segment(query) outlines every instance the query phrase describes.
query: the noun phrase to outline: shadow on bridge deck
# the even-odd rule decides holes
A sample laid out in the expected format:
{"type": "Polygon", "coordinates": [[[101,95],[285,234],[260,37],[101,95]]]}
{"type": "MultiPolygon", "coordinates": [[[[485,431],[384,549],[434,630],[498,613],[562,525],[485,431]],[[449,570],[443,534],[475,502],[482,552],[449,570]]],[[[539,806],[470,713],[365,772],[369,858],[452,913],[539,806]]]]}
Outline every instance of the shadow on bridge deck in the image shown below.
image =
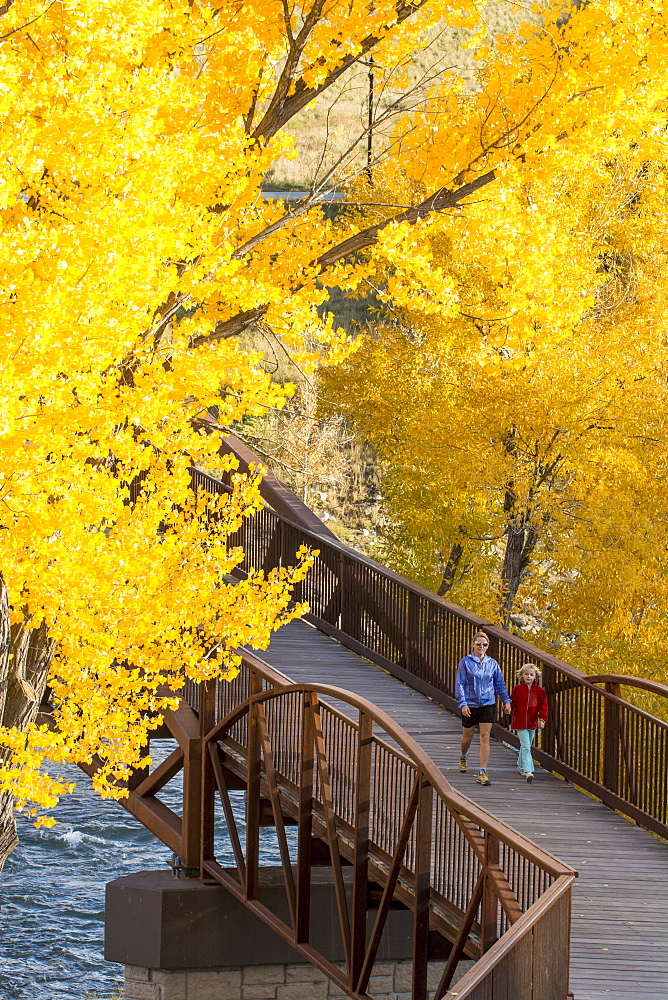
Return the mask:
{"type": "Polygon", "coordinates": [[[475,782],[477,743],[471,747],[469,773],[461,776],[458,770],[460,723],[451,713],[307,624],[301,621],[289,624],[276,633],[268,650],[261,653],[262,658],[296,682],[328,683],[359,694],[386,712],[429,754],[453,786],[577,870],[580,876],[574,887],[571,944],[571,988],[577,1000],[663,1000],[668,997],[668,845],[550,773],[539,768],[532,786],[517,779],[515,750],[493,742],[490,764],[491,787],[481,787],[475,782]]]}

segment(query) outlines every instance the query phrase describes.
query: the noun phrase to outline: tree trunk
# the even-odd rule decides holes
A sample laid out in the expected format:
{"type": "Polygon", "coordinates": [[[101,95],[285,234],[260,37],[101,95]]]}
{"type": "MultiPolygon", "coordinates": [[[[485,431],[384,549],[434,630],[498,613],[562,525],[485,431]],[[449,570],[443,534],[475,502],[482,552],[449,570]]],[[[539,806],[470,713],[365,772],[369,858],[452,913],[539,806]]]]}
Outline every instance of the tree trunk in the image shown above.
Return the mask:
{"type": "MultiPolygon", "coordinates": [[[[47,678],[55,646],[44,623],[34,628],[30,628],[31,618],[26,613],[21,623],[11,625],[11,611],[9,597],[4,580],[0,575],[0,726],[22,729],[35,720],[46,685],[47,678]]],[[[17,840],[13,809],[13,797],[3,792],[0,796],[0,872],[6,859],[17,844],[17,840]]],[[[4,760],[0,749],[0,766],[4,760]]]]}
{"type": "Polygon", "coordinates": [[[6,792],[0,794],[0,871],[1,871],[5,861],[9,856],[17,845],[18,841],[16,831],[15,816],[13,806],[13,796],[6,792]]]}
{"type": "Polygon", "coordinates": [[[447,561],[443,569],[441,582],[438,591],[438,596],[444,597],[452,587],[454,583],[456,574],[463,552],[463,546],[458,543],[453,544],[447,561]]]}
{"type": "Polygon", "coordinates": [[[520,516],[509,522],[507,527],[504,559],[501,572],[501,596],[499,609],[502,627],[507,628],[510,623],[510,616],[513,610],[515,599],[538,539],[538,535],[531,522],[531,512],[525,512],[520,516]]]}
{"type": "MultiPolygon", "coordinates": [[[[506,544],[501,574],[501,590],[499,609],[502,627],[507,628],[510,623],[510,618],[519,587],[538,539],[537,533],[532,522],[532,511],[533,487],[529,492],[529,497],[526,503],[518,504],[518,496],[514,479],[510,478],[506,483],[504,498],[504,508],[506,544]]],[[[517,429],[514,424],[504,437],[503,442],[506,453],[518,462],[518,452],[517,429]]]]}

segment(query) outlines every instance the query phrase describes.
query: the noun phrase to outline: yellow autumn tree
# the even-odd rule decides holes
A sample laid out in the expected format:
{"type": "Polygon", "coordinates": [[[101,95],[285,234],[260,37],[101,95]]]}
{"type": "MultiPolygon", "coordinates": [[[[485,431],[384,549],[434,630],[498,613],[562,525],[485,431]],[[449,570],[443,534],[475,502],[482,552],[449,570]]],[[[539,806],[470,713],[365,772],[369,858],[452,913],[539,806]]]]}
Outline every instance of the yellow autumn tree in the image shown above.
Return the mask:
{"type": "MultiPolygon", "coordinates": [[[[307,369],[318,359],[333,363],[348,351],[344,336],[316,311],[328,292],[317,282],[328,265],[318,258],[346,241],[325,217],[316,188],[293,208],[262,198],[262,179],[279,159],[293,155],[294,141],[285,126],[372,48],[399,63],[443,10],[425,14],[426,4],[378,4],[372,16],[364,4],[286,9],[282,3],[96,2],[38,4],[29,0],[8,0],[0,5],[0,53],[2,310],[0,652],[0,865],[15,842],[11,804],[49,806],[64,787],[45,773],[44,761],[103,759],[96,783],[102,794],[117,794],[130,769],[140,761],[148,729],[187,676],[196,680],[234,670],[238,645],[265,646],[272,630],[301,609],[288,610],[290,587],[308,567],[308,554],[297,552],[295,570],[251,577],[233,588],[225,581],[242,554],[228,543],[230,533],[259,506],[257,482],[236,476],[232,494],[220,500],[190,494],[188,467],[234,467],[218,457],[219,441],[200,420],[213,406],[221,425],[283,404],[291,389],[271,381],[257,352],[242,350],[232,337],[262,317],[294,360],[307,369]],[[55,709],[53,730],[33,724],[48,677],[55,709]],[[142,477],[142,492],[131,504],[130,485],[142,477]]],[[[461,11],[461,23],[472,22],[472,7],[461,11]]]]}
{"type": "MultiPolygon", "coordinates": [[[[43,760],[84,760],[97,752],[106,763],[98,785],[109,794],[141,757],[149,713],[165,706],[160,690],[234,668],[234,647],[245,641],[261,647],[286,615],[290,583],[306,570],[307,554],[298,557],[296,570],[229,589],[224,580],[240,556],[228,545],[229,532],[259,503],[253,482],[237,480],[233,494],[221,501],[192,500],[187,467],[220,467],[217,438],[204,432],[201,417],[214,406],[221,425],[284,402],[291,388],[272,383],[257,354],[242,349],[234,338],[254,323],[269,326],[297,364],[336,363],[350,350],[345,338],[318,310],[334,285],[353,295],[391,262],[386,291],[398,306],[418,306],[427,315],[458,313],[456,281],[433,264],[433,238],[469,238],[473,248],[493,227],[508,244],[508,264],[518,270],[507,191],[526,177],[581,170],[594,144],[608,160],[633,148],[651,161],[662,147],[666,30],[664,4],[605,0],[585,6],[566,22],[556,7],[519,37],[490,45],[475,2],[322,0],[292,5],[274,0],[122,0],[112,5],[101,0],[5,0],[0,6],[0,242],[2,314],[1,480],[0,698],[3,756],[0,861],[12,847],[11,798],[47,806],[59,788],[42,771],[43,760]],[[401,198],[390,202],[363,188],[364,207],[330,219],[320,203],[327,188],[355,182],[366,137],[365,123],[296,205],[263,198],[262,182],[274,163],[296,154],[292,125],[371,52],[379,74],[404,86],[395,71],[442,21],[480,52],[481,82],[464,92],[455,72],[435,72],[419,103],[394,99],[382,112],[385,142],[375,153],[374,180],[382,190],[384,175],[402,176],[401,198]],[[34,717],[48,672],[56,706],[54,731],[34,728],[34,717]],[[143,474],[140,498],[130,505],[128,485],[143,474]],[[472,203],[484,193],[491,206],[485,217],[472,203]]],[[[554,224],[550,259],[560,256],[560,232],[554,224]]]]}
{"type": "MultiPolygon", "coordinates": [[[[434,262],[457,288],[460,312],[445,319],[409,310],[373,330],[342,371],[329,375],[330,395],[347,386],[345,412],[380,455],[387,522],[386,557],[393,565],[453,600],[505,626],[529,627],[529,636],[569,651],[565,655],[591,673],[633,673],[665,681],[665,664],[655,645],[668,616],[665,562],[668,540],[665,488],[668,471],[668,344],[666,324],[666,174],[664,164],[648,161],[631,146],[626,155],[608,159],[594,153],[578,176],[558,173],[505,188],[504,241],[492,229],[472,247],[462,228],[458,241],[439,234],[433,245],[434,262]]],[[[469,212],[486,218],[488,206],[483,202],[469,212]]]]}

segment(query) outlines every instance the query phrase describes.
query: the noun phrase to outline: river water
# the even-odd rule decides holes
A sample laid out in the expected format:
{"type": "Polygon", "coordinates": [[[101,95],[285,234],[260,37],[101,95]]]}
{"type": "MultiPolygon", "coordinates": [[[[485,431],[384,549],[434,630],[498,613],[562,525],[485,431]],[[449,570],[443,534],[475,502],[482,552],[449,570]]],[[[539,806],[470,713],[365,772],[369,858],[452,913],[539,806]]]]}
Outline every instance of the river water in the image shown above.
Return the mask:
{"type": "MultiPolygon", "coordinates": [[[[123,975],[123,966],[104,962],[103,949],[105,884],[110,880],[139,870],[167,868],[171,853],[117,803],[101,799],[92,792],[89,780],[80,771],[63,769],[59,772],[78,782],[74,794],[63,797],[53,813],[58,825],[49,829],[35,830],[31,822],[19,817],[20,844],[9,859],[0,878],[0,1000],[117,1000],[123,975]]],[[[277,843],[272,830],[268,837],[264,833],[260,860],[264,865],[277,863],[277,843]]],[[[231,851],[224,841],[217,845],[217,855],[223,864],[233,864],[231,851]]],[[[241,795],[234,810],[240,822],[244,804],[241,795]]],[[[170,803],[168,788],[160,797],[170,803]]]]}

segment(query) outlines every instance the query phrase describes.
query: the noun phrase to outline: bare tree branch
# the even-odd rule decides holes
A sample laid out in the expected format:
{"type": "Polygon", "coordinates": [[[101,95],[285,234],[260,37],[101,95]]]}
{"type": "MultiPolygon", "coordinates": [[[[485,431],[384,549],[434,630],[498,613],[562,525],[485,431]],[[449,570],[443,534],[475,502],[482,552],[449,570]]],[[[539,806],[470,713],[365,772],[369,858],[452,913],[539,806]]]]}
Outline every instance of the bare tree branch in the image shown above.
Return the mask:
{"type": "MultiPolygon", "coordinates": [[[[324,0],[317,0],[307,18],[290,52],[271,102],[266,112],[254,131],[253,137],[258,140],[268,140],[299,111],[326,90],[354,64],[361,61],[382,39],[372,34],[362,41],[359,51],[354,55],[346,56],[339,65],[330,72],[322,83],[314,87],[307,86],[303,81],[303,76],[294,83],[294,91],[290,94],[294,71],[298,64],[298,59],[315,24],[311,16],[316,9],[321,10],[324,0]]],[[[420,10],[429,0],[419,0],[412,4],[397,3],[395,26],[420,10]]]]}
{"type": "MultiPolygon", "coordinates": [[[[20,26],[13,29],[0,37],[0,42],[23,30],[38,20],[54,6],[56,0],[53,0],[42,12],[32,19],[20,26]]],[[[8,11],[15,0],[6,0],[6,2],[0,10],[0,15],[8,12],[8,11]]]]}

